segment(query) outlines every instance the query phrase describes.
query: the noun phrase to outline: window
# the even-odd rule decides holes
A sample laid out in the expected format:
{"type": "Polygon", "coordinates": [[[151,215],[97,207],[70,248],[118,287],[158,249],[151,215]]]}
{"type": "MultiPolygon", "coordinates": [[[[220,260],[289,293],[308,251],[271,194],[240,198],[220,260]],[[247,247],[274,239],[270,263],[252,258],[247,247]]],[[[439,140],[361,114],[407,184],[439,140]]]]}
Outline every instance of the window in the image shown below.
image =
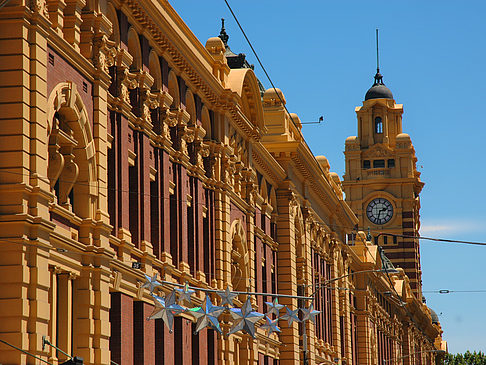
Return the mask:
{"type": "Polygon", "coordinates": [[[373,163],[373,168],[384,168],[385,166],[385,160],[374,160],[373,163]]]}
{"type": "Polygon", "coordinates": [[[395,160],[393,159],[388,159],[387,164],[388,164],[388,168],[392,168],[395,167],[395,160]]]}
{"type": "Polygon", "coordinates": [[[363,169],[369,169],[371,167],[370,162],[370,160],[363,160],[363,169]]]}
{"type": "Polygon", "coordinates": [[[375,133],[381,134],[382,132],[383,134],[383,125],[382,118],[380,117],[376,117],[375,120],[375,133]]]}

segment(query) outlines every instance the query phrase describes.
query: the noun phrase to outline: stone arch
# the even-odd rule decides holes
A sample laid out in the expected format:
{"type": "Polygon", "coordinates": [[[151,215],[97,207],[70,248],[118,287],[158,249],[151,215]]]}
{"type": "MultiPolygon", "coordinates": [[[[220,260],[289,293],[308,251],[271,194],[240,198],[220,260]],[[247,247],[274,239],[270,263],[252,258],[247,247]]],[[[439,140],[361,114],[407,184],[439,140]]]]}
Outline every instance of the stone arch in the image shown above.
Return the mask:
{"type": "Polygon", "coordinates": [[[49,155],[48,174],[52,191],[56,196],[59,204],[70,210],[81,218],[91,218],[95,215],[97,199],[97,168],[95,148],[94,142],[86,108],[74,83],[69,81],[58,84],[51,93],[48,100],[48,126],[47,131],[49,155]]]}
{"type": "Polygon", "coordinates": [[[232,224],[230,228],[231,236],[230,234],[232,247],[231,250],[231,282],[234,291],[248,291],[249,287],[250,261],[246,236],[246,232],[240,219],[236,219],[232,224]]]}
{"type": "Polygon", "coordinates": [[[201,123],[203,128],[206,132],[205,139],[213,139],[210,116],[208,108],[204,105],[202,108],[201,119],[201,123]]]}
{"type": "Polygon", "coordinates": [[[150,75],[154,78],[154,82],[152,86],[152,90],[154,91],[158,91],[162,90],[162,76],[160,63],[158,54],[153,50],[150,52],[149,59],[149,67],[150,75]]]}
{"type": "Polygon", "coordinates": [[[296,205],[294,208],[294,231],[295,239],[296,255],[297,259],[304,257],[304,251],[305,231],[303,215],[300,206],[296,205]]]}
{"type": "Polygon", "coordinates": [[[112,32],[109,37],[109,39],[115,42],[116,46],[120,45],[120,29],[116,10],[112,4],[113,3],[108,3],[107,17],[110,21],[112,25],[112,32]]]}
{"type": "Polygon", "coordinates": [[[245,114],[252,124],[262,129],[264,125],[263,109],[259,85],[253,70],[249,69],[232,69],[230,72],[228,82],[230,89],[238,94],[241,99],[242,112],[245,114]]]}
{"type": "Polygon", "coordinates": [[[175,73],[171,70],[169,73],[168,78],[168,84],[169,94],[172,96],[173,100],[171,107],[172,108],[174,108],[179,107],[180,103],[180,99],[179,88],[177,77],[175,73]]]}
{"type": "Polygon", "coordinates": [[[141,70],[142,68],[142,60],[141,49],[139,40],[139,36],[137,32],[134,28],[135,27],[130,27],[129,31],[128,32],[128,50],[130,54],[133,58],[133,61],[131,66],[131,70],[141,70]]]}
{"type": "Polygon", "coordinates": [[[273,209],[273,214],[277,214],[278,213],[277,208],[277,204],[276,191],[273,185],[270,191],[269,198],[269,202],[273,209]]]}
{"type": "Polygon", "coordinates": [[[336,251],[335,249],[335,261],[337,264],[335,268],[336,270],[336,277],[339,277],[345,275],[345,269],[344,259],[341,250],[337,249],[336,251]]]}
{"type": "Polygon", "coordinates": [[[190,115],[190,119],[188,123],[190,125],[194,125],[197,123],[196,108],[194,96],[192,92],[188,89],[187,88],[185,98],[186,110],[189,115],[190,115]]]}
{"type": "Polygon", "coordinates": [[[261,181],[259,191],[260,196],[262,197],[265,203],[267,203],[269,202],[268,195],[268,189],[267,184],[265,178],[262,178],[261,181]]]}

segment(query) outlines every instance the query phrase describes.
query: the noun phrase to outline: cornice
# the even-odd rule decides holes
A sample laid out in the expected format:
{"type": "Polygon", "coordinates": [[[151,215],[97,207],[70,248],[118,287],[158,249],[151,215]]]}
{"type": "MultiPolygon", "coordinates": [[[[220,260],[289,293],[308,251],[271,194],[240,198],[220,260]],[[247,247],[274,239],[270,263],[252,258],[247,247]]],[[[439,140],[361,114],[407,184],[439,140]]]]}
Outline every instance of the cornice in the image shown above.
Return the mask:
{"type": "Polygon", "coordinates": [[[259,142],[255,142],[252,146],[252,158],[253,162],[263,170],[270,178],[266,180],[273,184],[271,185],[277,186],[284,180],[287,175],[285,171],[281,166],[274,158],[266,148],[259,142]]]}
{"type": "MultiPolygon", "coordinates": [[[[165,59],[174,68],[202,99],[209,106],[213,109],[222,109],[229,113],[236,125],[251,139],[260,140],[260,132],[247,119],[241,111],[236,100],[228,95],[229,90],[224,88],[218,79],[212,74],[212,70],[214,61],[211,55],[194,35],[171,6],[165,1],[154,2],[146,0],[140,1],[128,0],[123,3],[123,7],[129,10],[134,20],[142,27],[144,31],[162,51],[165,59]],[[179,28],[182,32],[174,31],[179,28]]],[[[122,6],[119,1],[118,7],[122,6]]]]}

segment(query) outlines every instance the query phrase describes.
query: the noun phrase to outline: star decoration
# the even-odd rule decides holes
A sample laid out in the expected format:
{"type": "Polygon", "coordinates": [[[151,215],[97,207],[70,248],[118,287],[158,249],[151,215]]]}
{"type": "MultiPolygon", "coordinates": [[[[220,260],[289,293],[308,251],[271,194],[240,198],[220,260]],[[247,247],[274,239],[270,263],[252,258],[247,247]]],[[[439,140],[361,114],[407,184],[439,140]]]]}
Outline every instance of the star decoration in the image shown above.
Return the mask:
{"type": "Polygon", "coordinates": [[[154,299],[155,307],[153,312],[148,319],[162,319],[168,328],[171,333],[172,333],[173,322],[174,316],[179,314],[185,311],[185,308],[177,304],[176,303],[176,294],[174,290],[171,293],[167,295],[165,299],[156,295],[152,294],[154,299]]]}
{"type": "Polygon", "coordinates": [[[304,322],[310,320],[315,324],[316,324],[316,316],[322,312],[320,311],[314,310],[314,307],[312,303],[309,308],[300,308],[304,316],[303,317],[302,321],[304,322]]]}
{"type": "Polygon", "coordinates": [[[267,316],[265,316],[266,322],[265,324],[260,327],[268,331],[268,336],[275,332],[281,332],[280,327],[279,329],[277,325],[278,319],[272,320],[267,316]]]}
{"type": "Polygon", "coordinates": [[[283,305],[278,303],[278,298],[276,298],[272,301],[274,302],[265,302],[266,306],[267,304],[268,312],[265,314],[268,316],[272,314],[272,313],[276,315],[278,318],[280,315],[280,310],[286,307],[283,305]]]}
{"type": "Polygon", "coordinates": [[[192,314],[197,320],[195,332],[198,333],[202,329],[208,326],[216,330],[222,335],[222,331],[219,323],[218,318],[225,309],[224,307],[214,306],[211,301],[209,296],[206,295],[205,299],[202,306],[188,309],[188,312],[192,314]]]}
{"type": "Polygon", "coordinates": [[[239,295],[230,291],[229,286],[227,286],[225,291],[217,291],[217,293],[221,298],[221,306],[227,305],[230,306],[234,306],[233,301],[233,300],[239,295]]]}
{"type": "Polygon", "coordinates": [[[145,283],[142,284],[141,288],[147,288],[149,289],[151,294],[152,294],[155,288],[162,285],[157,279],[157,273],[156,273],[151,277],[145,274],[144,275],[146,279],[145,283]]]}
{"type": "Polygon", "coordinates": [[[260,313],[253,311],[249,297],[241,309],[235,308],[230,309],[231,316],[235,321],[228,334],[229,335],[241,330],[244,330],[254,338],[255,338],[255,323],[259,321],[264,315],[260,313]]]}
{"type": "Polygon", "coordinates": [[[293,310],[294,311],[290,310],[287,306],[286,310],[286,314],[281,317],[281,319],[287,320],[290,327],[294,321],[296,322],[300,322],[299,318],[298,317],[298,313],[299,309],[293,310]]]}
{"type": "Polygon", "coordinates": [[[191,289],[189,289],[189,286],[187,281],[182,289],[175,289],[179,294],[179,304],[183,303],[185,301],[189,304],[191,304],[191,295],[195,293],[195,291],[191,289]]]}

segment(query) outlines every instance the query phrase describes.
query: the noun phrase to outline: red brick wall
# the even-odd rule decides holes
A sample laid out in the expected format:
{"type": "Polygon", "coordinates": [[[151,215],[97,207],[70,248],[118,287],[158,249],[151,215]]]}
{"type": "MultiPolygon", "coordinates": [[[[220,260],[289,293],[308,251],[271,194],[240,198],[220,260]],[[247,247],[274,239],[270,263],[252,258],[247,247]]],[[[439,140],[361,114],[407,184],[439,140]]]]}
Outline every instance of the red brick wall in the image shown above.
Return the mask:
{"type": "Polygon", "coordinates": [[[110,343],[111,359],[121,365],[133,365],[133,298],[118,292],[115,292],[111,294],[111,303],[110,314],[111,332],[110,343]]]}
{"type": "Polygon", "coordinates": [[[58,83],[70,81],[75,84],[83,102],[86,108],[91,128],[93,128],[93,103],[92,86],[91,82],[72,66],[63,58],[52,49],[48,47],[49,60],[47,66],[47,98],[58,83]],[[83,82],[86,86],[87,90],[85,92],[83,88],[83,82]],[[53,59],[54,66],[50,61],[52,59],[53,59]]]}
{"type": "Polygon", "coordinates": [[[155,364],[155,345],[156,341],[155,336],[155,321],[153,320],[147,321],[146,319],[149,317],[153,310],[153,306],[141,301],[136,301],[133,306],[134,314],[133,340],[134,342],[134,364],[155,364]]]}

